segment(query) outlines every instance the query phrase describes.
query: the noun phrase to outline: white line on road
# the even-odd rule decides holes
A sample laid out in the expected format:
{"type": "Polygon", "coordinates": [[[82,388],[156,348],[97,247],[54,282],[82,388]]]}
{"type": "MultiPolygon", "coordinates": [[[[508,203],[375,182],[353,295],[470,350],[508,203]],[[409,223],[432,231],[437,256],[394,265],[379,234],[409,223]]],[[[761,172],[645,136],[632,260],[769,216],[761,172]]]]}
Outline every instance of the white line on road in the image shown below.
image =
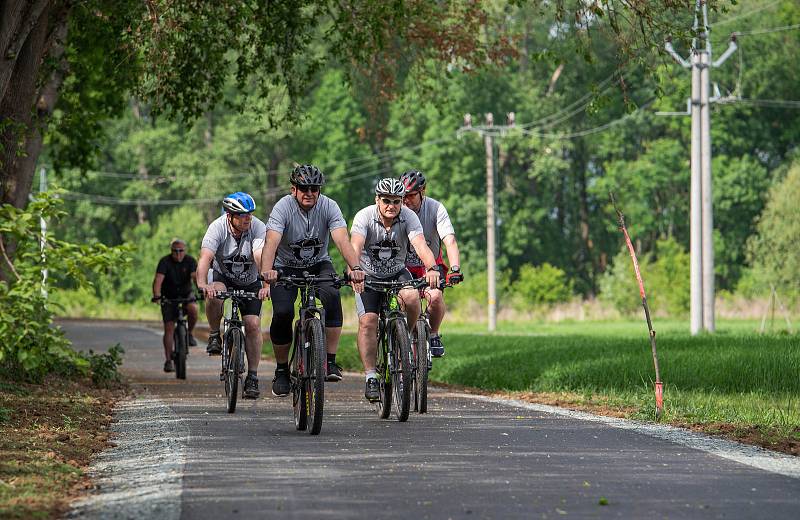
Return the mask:
{"type": "Polygon", "coordinates": [[[600,416],[589,413],[569,410],[548,405],[529,403],[522,401],[481,396],[470,394],[454,393],[454,395],[495,403],[509,405],[539,412],[554,414],[571,418],[605,424],[612,427],[632,431],[666,440],[766,471],[794,478],[800,478],[800,458],[724,439],[717,438],[673,426],[648,423],[624,419],[600,416]]]}

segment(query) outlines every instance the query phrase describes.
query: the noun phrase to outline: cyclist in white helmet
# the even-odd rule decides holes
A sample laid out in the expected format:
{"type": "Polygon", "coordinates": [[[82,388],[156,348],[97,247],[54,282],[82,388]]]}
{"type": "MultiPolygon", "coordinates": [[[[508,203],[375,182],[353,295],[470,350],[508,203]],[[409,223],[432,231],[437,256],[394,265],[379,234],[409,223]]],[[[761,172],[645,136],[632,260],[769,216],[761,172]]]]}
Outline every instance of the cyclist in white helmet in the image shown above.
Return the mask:
{"type": "MultiPolygon", "coordinates": [[[[446,208],[438,201],[424,195],[427,187],[425,175],[420,170],[408,170],[400,178],[406,189],[404,204],[418,215],[422,224],[427,245],[431,248],[441,274],[449,283],[458,283],[464,280],[460,270],[459,251],[453,227],[446,208]],[[450,263],[450,275],[442,257],[442,243],[446,246],[447,256],[450,263]]],[[[446,352],[439,333],[439,329],[444,317],[446,309],[442,290],[434,288],[424,291],[425,297],[429,303],[431,333],[430,340],[430,352],[433,357],[442,357],[446,352]]],[[[410,250],[405,264],[414,277],[421,277],[425,270],[423,262],[410,250]]]]}
{"type": "MultiPolygon", "coordinates": [[[[436,268],[434,255],[426,244],[420,220],[414,212],[403,206],[404,186],[398,179],[384,178],[377,183],[375,191],[375,204],[360,210],[355,216],[351,230],[351,243],[360,260],[360,265],[366,274],[366,279],[395,280],[409,280],[413,277],[406,268],[406,258],[410,246],[427,268],[425,276],[431,288],[438,285],[440,273],[436,268]]],[[[365,396],[368,401],[379,400],[379,385],[376,374],[378,313],[380,309],[382,293],[365,288],[361,294],[356,294],[356,305],[359,317],[359,327],[357,341],[366,376],[365,396]]],[[[409,331],[414,326],[420,311],[419,292],[415,289],[404,289],[398,293],[407,316],[409,331]]]]}
{"type": "Polygon", "coordinates": [[[256,208],[253,198],[248,193],[236,192],[225,197],[222,203],[225,213],[210,224],[202,242],[200,257],[197,270],[197,286],[206,295],[206,310],[210,331],[207,352],[211,355],[221,355],[221,340],[219,330],[223,309],[222,301],[214,298],[217,292],[232,289],[258,293],[259,299],[246,301],[241,307],[245,330],[245,339],[248,370],[244,385],[243,398],[256,399],[259,395],[257,372],[263,343],[260,324],[261,301],[268,296],[268,288],[258,279],[267,226],[262,221],[252,215],[256,208]],[[209,268],[213,271],[209,278],[209,268]]]}

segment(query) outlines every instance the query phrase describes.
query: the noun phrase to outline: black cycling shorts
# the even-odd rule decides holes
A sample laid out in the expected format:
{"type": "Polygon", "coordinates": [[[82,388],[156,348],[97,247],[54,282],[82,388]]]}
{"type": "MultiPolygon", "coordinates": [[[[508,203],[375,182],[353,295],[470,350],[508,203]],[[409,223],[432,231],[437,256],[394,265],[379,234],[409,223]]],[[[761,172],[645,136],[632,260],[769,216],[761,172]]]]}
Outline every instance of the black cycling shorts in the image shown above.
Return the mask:
{"type": "MultiPolygon", "coordinates": [[[[161,304],[161,308],[162,320],[164,323],[171,322],[176,322],[178,318],[178,308],[179,304],[175,303],[171,303],[169,304],[161,304]]],[[[176,298],[188,298],[193,295],[191,293],[186,295],[173,297],[176,298]]]]}
{"type": "MultiPolygon", "coordinates": [[[[383,298],[386,294],[380,291],[375,291],[366,287],[361,294],[355,293],[356,309],[359,317],[366,313],[373,313],[378,314],[380,310],[383,298]]],[[[383,281],[404,281],[413,279],[412,275],[406,268],[392,276],[387,278],[381,278],[367,277],[368,280],[371,279],[383,281]]]]}
{"type": "MultiPolygon", "coordinates": [[[[212,278],[213,282],[220,282],[224,284],[227,290],[241,290],[255,293],[257,294],[262,287],[262,282],[257,281],[245,286],[240,286],[235,284],[222,274],[216,271],[210,271],[213,273],[212,278]]],[[[239,307],[242,316],[246,316],[250,315],[261,316],[262,301],[257,299],[242,301],[239,307]]]]}
{"type": "MultiPolygon", "coordinates": [[[[270,333],[273,344],[284,345],[292,342],[292,322],[295,316],[295,302],[298,292],[298,288],[279,285],[272,285],[270,292],[273,309],[273,315],[270,327],[270,333]]],[[[325,327],[341,327],[343,323],[343,318],[340,293],[338,289],[328,282],[318,285],[317,294],[325,311],[325,327]]],[[[327,275],[335,273],[333,265],[330,261],[324,261],[305,268],[293,268],[283,267],[279,269],[286,275],[300,276],[304,271],[314,275],[327,275]]]]}

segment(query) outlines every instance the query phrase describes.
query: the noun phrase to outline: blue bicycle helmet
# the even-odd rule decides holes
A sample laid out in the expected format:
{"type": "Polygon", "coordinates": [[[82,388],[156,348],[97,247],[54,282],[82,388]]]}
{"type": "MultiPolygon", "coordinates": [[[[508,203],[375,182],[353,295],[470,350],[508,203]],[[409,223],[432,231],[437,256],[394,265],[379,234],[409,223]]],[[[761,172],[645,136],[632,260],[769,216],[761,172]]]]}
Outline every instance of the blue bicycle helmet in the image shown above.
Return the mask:
{"type": "Polygon", "coordinates": [[[235,214],[243,214],[252,213],[256,208],[254,200],[249,194],[242,192],[235,192],[225,197],[222,203],[224,209],[229,212],[235,214]]]}

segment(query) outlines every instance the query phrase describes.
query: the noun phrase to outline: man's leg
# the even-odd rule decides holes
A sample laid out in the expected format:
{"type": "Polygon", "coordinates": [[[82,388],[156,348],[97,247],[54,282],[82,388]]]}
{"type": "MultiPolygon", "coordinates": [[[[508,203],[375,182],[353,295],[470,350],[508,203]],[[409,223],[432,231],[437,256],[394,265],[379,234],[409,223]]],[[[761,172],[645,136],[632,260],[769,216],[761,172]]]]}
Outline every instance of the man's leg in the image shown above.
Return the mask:
{"type": "Polygon", "coordinates": [[[429,312],[431,329],[430,342],[430,352],[433,357],[442,357],[445,353],[445,348],[439,334],[439,329],[444,317],[445,311],[446,310],[444,301],[442,291],[438,289],[432,289],[425,292],[429,302],[428,307],[429,312]]]}
{"type": "Polygon", "coordinates": [[[275,374],[272,383],[272,394],[279,397],[287,396],[291,390],[290,383],[288,361],[293,332],[292,325],[295,313],[294,304],[297,294],[297,289],[278,285],[271,288],[271,294],[273,314],[270,326],[270,333],[276,364],[275,374]]]}
{"type": "Polygon", "coordinates": [[[243,396],[246,398],[253,399],[259,397],[260,393],[258,386],[257,371],[260,361],[263,343],[260,324],[260,315],[245,315],[243,318],[245,330],[245,348],[248,365],[248,372],[245,380],[243,396]]]}
{"type": "Polygon", "coordinates": [[[400,291],[399,295],[403,303],[403,308],[407,317],[408,330],[412,331],[420,314],[420,306],[419,293],[417,289],[404,289],[400,291]]]}
{"type": "MultiPolygon", "coordinates": [[[[217,354],[221,353],[220,323],[223,315],[223,301],[216,298],[210,298],[206,300],[206,315],[209,326],[209,337],[207,351],[210,354],[217,354]]],[[[215,290],[222,291],[226,291],[226,286],[220,282],[214,282],[212,285],[215,290]]]]}
{"type": "Polygon", "coordinates": [[[198,307],[197,303],[188,303],[186,306],[188,326],[188,330],[189,334],[192,334],[196,324],[198,316],[198,307]]]}
{"type": "Polygon", "coordinates": [[[174,334],[176,323],[175,321],[165,321],[164,324],[163,347],[164,347],[165,360],[172,361],[172,355],[174,347],[174,334]]]}

